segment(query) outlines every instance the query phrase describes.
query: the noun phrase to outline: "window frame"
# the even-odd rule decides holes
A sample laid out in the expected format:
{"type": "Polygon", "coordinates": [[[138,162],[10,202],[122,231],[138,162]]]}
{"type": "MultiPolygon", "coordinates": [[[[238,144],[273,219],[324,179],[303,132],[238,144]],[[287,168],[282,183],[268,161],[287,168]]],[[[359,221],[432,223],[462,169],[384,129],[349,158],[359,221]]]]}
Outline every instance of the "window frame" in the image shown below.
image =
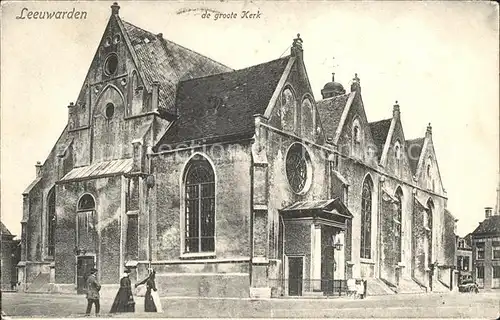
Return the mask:
{"type": "MultiPolygon", "coordinates": [[[[217,177],[214,164],[206,155],[199,153],[195,153],[186,161],[181,178],[181,192],[182,198],[180,202],[181,210],[180,209],[181,217],[180,221],[181,227],[181,235],[180,258],[186,258],[198,257],[203,258],[211,258],[216,256],[217,244],[216,236],[217,234],[217,177]],[[213,250],[202,251],[202,248],[200,243],[203,232],[201,223],[200,222],[202,215],[200,211],[198,211],[197,216],[198,223],[200,224],[198,228],[198,251],[188,251],[187,248],[188,242],[187,229],[188,209],[189,211],[188,201],[194,201],[194,198],[188,199],[188,187],[192,187],[197,190],[199,196],[201,195],[199,191],[203,188],[199,187],[204,183],[188,184],[187,182],[190,172],[197,163],[205,166],[210,169],[213,178],[213,182],[206,182],[205,185],[209,184],[213,184],[213,208],[213,237],[213,250]]],[[[201,203],[198,204],[198,210],[200,210],[201,203]]],[[[198,197],[197,201],[201,201],[199,197],[198,197]]]]}
{"type": "Polygon", "coordinates": [[[398,200],[396,205],[397,207],[395,211],[394,220],[393,218],[394,223],[393,225],[395,238],[398,243],[396,243],[396,247],[399,252],[398,256],[399,258],[398,263],[402,262],[403,248],[403,239],[402,241],[403,234],[402,230],[403,212],[403,199],[404,195],[401,187],[397,187],[395,194],[395,198],[398,200]]]}
{"type": "Polygon", "coordinates": [[[298,142],[293,142],[289,147],[286,153],[285,160],[285,175],[289,186],[292,192],[299,195],[304,195],[309,191],[312,184],[313,170],[311,158],[310,154],[306,146],[298,142]],[[301,155],[305,172],[305,176],[302,183],[303,184],[300,189],[296,189],[292,184],[291,178],[289,173],[291,168],[289,166],[289,159],[293,156],[292,152],[296,152],[301,155]]]}
{"type": "Polygon", "coordinates": [[[493,241],[492,244],[492,260],[500,260],[500,242],[493,241]],[[497,256],[495,256],[495,253],[497,253],[497,256]]]}
{"type": "Polygon", "coordinates": [[[485,258],[485,243],[483,242],[476,244],[476,260],[484,260],[485,258]],[[479,257],[481,251],[482,255],[482,257],[479,257]]]}
{"type": "MultiPolygon", "coordinates": [[[[95,239],[96,241],[95,232],[95,221],[96,203],[95,199],[93,195],[89,193],[84,193],[79,199],[77,203],[77,208],[75,217],[76,221],[76,247],[81,250],[80,246],[81,236],[80,227],[79,221],[81,216],[85,214],[85,220],[87,231],[87,235],[90,239],[89,240],[95,247],[95,239]],[[83,207],[82,201],[85,199],[91,199],[93,206],[87,206],[83,207]],[[91,219],[93,220],[89,223],[89,214],[91,219]],[[90,225],[91,225],[91,229],[89,230],[90,225]]],[[[93,247],[88,249],[92,251],[96,249],[93,247]]]]}
{"type": "Polygon", "coordinates": [[[367,176],[364,181],[362,186],[361,193],[361,224],[360,247],[360,258],[370,260],[372,259],[372,243],[371,239],[372,235],[372,226],[373,204],[373,182],[371,178],[367,176]]]}
{"type": "Polygon", "coordinates": [[[47,258],[54,259],[55,255],[55,233],[57,225],[56,205],[56,201],[55,186],[53,186],[49,191],[47,195],[47,222],[46,226],[47,238],[47,258]]]}

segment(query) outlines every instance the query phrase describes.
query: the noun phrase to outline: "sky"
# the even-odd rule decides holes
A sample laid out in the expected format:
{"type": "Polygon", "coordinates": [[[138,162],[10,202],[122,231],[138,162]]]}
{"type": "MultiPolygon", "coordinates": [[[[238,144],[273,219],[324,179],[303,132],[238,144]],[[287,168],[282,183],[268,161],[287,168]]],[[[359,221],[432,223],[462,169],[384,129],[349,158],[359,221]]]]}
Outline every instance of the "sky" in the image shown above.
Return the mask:
{"type": "MultiPolygon", "coordinates": [[[[320,90],[334,71],[336,80],[347,87],[356,72],[361,80],[363,99],[369,122],[391,117],[393,103],[398,100],[406,139],[424,136],[428,122],[432,124],[433,136],[439,168],[448,197],[448,208],[458,220],[458,234],[463,236],[475,229],[484,218],[484,206],[495,206],[499,174],[499,8],[494,2],[392,2],[348,1],[314,2],[190,1],[138,2],[121,1],[120,18],[154,33],[163,33],[163,37],[203,54],[232,68],[238,69],[272,60],[289,53],[289,48],[297,33],[301,35],[307,72],[316,100],[321,98],[320,90]],[[200,9],[210,9],[225,13],[235,12],[238,18],[226,19],[203,18],[200,9]],[[260,18],[240,19],[243,9],[260,14],[260,18]]],[[[55,2],[2,2],[1,46],[1,219],[14,234],[20,234],[20,221],[22,217],[22,193],[35,177],[35,162],[44,161],[67,122],[67,105],[77,97],[110,15],[112,2],[103,1],[55,2]],[[88,13],[85,20],[64,19],[52,20],[16,19],[24,8],[33,11],[84,11],[88,13]]]]}

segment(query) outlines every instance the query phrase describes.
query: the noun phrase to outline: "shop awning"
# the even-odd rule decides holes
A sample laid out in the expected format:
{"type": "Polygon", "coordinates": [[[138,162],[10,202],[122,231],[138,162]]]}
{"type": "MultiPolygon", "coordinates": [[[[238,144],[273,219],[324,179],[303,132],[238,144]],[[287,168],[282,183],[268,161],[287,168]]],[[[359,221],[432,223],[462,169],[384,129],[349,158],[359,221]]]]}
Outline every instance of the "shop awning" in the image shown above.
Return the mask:
{"type": "Polygon", "coordinates": [[[280,210],[280,214],[286,219],[302,218],[323,219],[338,223],[345,223],[346,220],[354,218],[349,210],[339,198],[334,198],[336,199],[309,201],[302,201],[296,202],[280,210]]]}

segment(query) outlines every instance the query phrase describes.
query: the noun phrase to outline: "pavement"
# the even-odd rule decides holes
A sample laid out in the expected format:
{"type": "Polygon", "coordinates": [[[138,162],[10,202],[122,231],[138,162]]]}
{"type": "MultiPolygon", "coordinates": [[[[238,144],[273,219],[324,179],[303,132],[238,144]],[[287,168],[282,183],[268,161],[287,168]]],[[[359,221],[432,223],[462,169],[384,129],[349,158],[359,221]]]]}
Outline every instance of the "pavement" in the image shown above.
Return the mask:
{"type": "MultiPolygon", "coordinates": [[[[361,300],[354,300],[350,298],[320,299],[308,299],[304,298],[290,299],[258,299],[204,298],[162,298],[163,313],[145,313],[142,297],[136,297],[136,312],[132,314],[122,314],[112,315],[108,313],[113,301],[111,298],[101,298],[101,318],[192,318],[351,318],[469,318],[496,319],[500,317],[500,290],[491,292],[482,292],[478,294],[453,292],[441,294],[434,293],[412,294],[402,294],[386,296],[374,296],[361,300]]],[[[2,309],[10,318],[37,317],[84,317],[86,301],[84,296],[72,295],[16,293],[2,293],[2,309]]]]}

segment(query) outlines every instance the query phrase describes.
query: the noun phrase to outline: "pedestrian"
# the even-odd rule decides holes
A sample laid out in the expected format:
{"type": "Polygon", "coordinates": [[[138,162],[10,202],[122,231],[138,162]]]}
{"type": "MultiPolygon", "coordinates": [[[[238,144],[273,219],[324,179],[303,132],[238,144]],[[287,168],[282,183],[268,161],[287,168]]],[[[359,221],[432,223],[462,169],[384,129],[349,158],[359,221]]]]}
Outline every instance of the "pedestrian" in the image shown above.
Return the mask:
{"type": "Polygon", "coordinates": [[[133,298],[131,282],[130,277],[129,279],[130,270],[127,269],[122,276],[120,283],[120,287],[115,298],[111,308],[110,313],[135,312],[135,302],[133,298]]]}
{"type": "Polygon", "coordinates": [[[135,284],[135,287],[138,287],[140,285],[146,284],[145,303],[145,312],[162,312],[162,308],[157,291],[155,280],[155,270],[149,267],[148,272],[148,277],[140,282],[135,284]]]}
{"type": "Polygon", "coordinates": [[[98,270],[94,268],[92,268],[86,282],[87,287],[87,291],[86,295],[87,301],[86,316],[89,316],[92,308],[93,303],[95,306],[95,312],[97,316],[100,311],[100,297],[99,293],[101,286],[97,280],[96,274],[98,270]]]}

